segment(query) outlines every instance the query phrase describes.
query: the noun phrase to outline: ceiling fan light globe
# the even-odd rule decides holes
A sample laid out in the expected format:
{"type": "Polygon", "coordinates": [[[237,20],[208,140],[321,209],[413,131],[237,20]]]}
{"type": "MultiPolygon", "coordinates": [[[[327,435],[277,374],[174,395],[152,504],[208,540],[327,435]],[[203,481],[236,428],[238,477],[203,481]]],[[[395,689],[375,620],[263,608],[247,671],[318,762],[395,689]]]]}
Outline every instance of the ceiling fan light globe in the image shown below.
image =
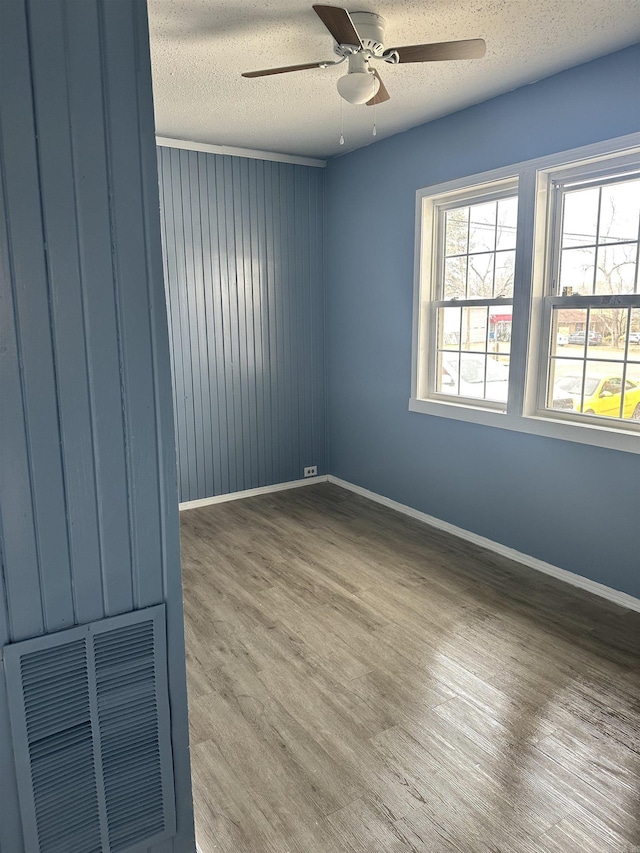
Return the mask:
{"type": "Polygon", "coordinates": [[[352,104],[364,104],[377,94],[380,84],[378,78],[369,72],[358,71],[349,73],[339,78],[337,82],[337,89],[342,98],[352,104]]]}

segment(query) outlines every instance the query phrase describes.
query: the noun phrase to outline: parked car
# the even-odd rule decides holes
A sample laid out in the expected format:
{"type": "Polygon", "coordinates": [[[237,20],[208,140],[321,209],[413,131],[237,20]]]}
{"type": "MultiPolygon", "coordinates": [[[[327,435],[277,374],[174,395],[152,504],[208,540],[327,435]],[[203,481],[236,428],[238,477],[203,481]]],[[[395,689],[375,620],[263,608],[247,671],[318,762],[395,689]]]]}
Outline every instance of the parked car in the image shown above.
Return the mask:
{"type": "Polygon", "coordinates": [[[566,346],[569,342],[569,336],[563,333],[557,333],[556,340],[557,346],[566,346]]]}
{"type": "MultiPolygon", "coordinates": [[[[573,333],[568,336],[568,343],[575,345],[585,345],[586,335],[585,329],[573,333]]],[[[590,331],[588,337],[588,341],[590,345],[601,345],[603,342],[603,336],[598,332],[590,331]]]]}
{"type": "MultiPolygon", "coordinates": [[[[583,377],[579,375],[568,375],[558,380],[554,387],[554,400],[566,399],[568,397],[573,400],[573,409],[579,412],[610,417],[620,417],[622,389],[622,379],[618,376],[587,376],[584,382],[584,397],[582,401],[583,385],[583,377]]],[[[640,384],[628,379],[625,382],[624,405],[622,417],[640,420],[640,384]]],[[[566,408],[566,406],[558,406],[554,404],[554,408],[566,408]]]]}
{"type": "Polygon", "coordinates": [[[640,344],[640,331],[633,331],[629,333],[629,343],[632,344],[640,344]]]}

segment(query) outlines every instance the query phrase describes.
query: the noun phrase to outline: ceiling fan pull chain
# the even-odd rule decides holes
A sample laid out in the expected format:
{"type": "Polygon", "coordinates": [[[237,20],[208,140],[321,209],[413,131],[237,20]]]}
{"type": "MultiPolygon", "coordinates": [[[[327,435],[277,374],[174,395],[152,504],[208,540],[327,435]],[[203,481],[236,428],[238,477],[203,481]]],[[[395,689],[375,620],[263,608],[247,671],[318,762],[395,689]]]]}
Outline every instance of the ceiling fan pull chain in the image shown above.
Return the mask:
{"type": "Polygon", "coordinates": [[[341,129],[339,143],[340,145],[344,145],[344,100],[340,97],[341,111],[341,129]]]}
{"type": "Polygon", "coordinates": [[[374,91],[373,98],[373,129],[372,133],[373,137],[377,137],[376,114],[376,106],[377,106],[376,102],[375,97],[377,93],[376,85],[376,78],[377,77],[373,76],[373,93],[374,91]]]}

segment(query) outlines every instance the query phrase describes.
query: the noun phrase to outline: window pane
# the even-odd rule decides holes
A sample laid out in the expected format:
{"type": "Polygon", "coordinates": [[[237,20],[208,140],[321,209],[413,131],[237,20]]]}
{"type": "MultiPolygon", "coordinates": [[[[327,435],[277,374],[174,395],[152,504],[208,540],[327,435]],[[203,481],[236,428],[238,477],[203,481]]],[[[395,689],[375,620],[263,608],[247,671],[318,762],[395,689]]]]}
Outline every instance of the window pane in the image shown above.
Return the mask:
{"type": "Polygon", "coordinates": [[[470,207],[469,239],[469,252],[479,252],[494,251],[496,244],[496,224],[497,202],[492,202],[474,205],[470,207]]]}
{"type": "Polygon", "coordinates": [[[494,253],[483,253],[485,254],[469,255],[468,286],[468,298],[491,298],[493,294],[494,253]]]}
{"type": "Polygon", "coordinates": [[[597,253],[596,294],[621,294],[634,292],[637,244],[631,244],[599,246],[597,253]]]}
{"type": "Polygon", "coordinates": [[[640,214],[640,179],[602,187],[600,223],[600,242],[638,241],[640,214]]]}
{"type": "Polygon", "coordinates": [[[461,308],[453,307],[439,308],[438,315],[438,349],[453,349],[457,351],[459,348],[461,320],[461,308]]]}
{"type": "Polygon", "coordinates": [[[584,294],[591,295],[593,291],[595,256],[595,248],[588,249],[566,249],[562,251],[561,259],[558,294],[562,295],[566,288],[572,289],[574,294],[584,294]]]}
{"type": "Polygon", "coordinates": [[[627,294],[637,292],[637,261],[640,220],[640,178],[587,189],[563,192],[564,208],[558,293],[562,295],[565,288],[571,288],[573,292],[587,295],[596,294],[627,294]]]}
{"type": "MultiPolygon", "coordinates": [[[[627,385],[623,380],[623,367],[620,365],[614,365],[608,374],[601,378],[598,387],[598,394],[591,405],[596,408],[594,413],[606,416],[619,418],[623,416],[623,402],[627,385]]],[[[631,392],[628,396],[628,400],[632,399],[631,392]]],[[[631,385],[628,390],[631,391],[631,385]]]]}
{"type": "Polygon", "coordinates": [[[567,192],[564,197],[564,208],[562,238],[562,248],[596,245],[599,197],[599,187],[579,191],[567,192]]]}
{"type": "Polygon", "coordinates": [[[623,365],[604,361],[588,361],[585,370],[586,375],[584,393],[581,411],[585,414],[616,418],[621,418],[623,365]]]}
{"type": "MultiPolygon", "coordinates": [[[[494,323],[490,322],[487,330],[488,315],[491,310],[484,306],[472,306],[461,308],[440,308],[438,313],[439,333],[439,346],[437,354],[436,391],[444,394],[503,403],[507,402],[509,371],[509,341],[497,342],[490,337],[494,334],[494,323]],[[457,344],[461,320],[462,321],[461,344],[457,344]],[[487,342],[491,351],[487,353],[487,342]]],[[[500,315],[504,329],[502,334],[506,337],[510,335],[511,306],[501,306],[499,310],[510,313],[500,315]]]]}
{"type": "Polygon", "coordinates": [[[551,354],[567,356],[571,355],[576,344],[569,340],[571,335],[578,329],[585,329],[587,320],[587,314],[586,310],[578,309],[556,309],[553,313],[552,321],[553,325],[551,340],[551,354]]]}
{"type": "Polygon", "coordinates": [[[585,340],[587,348],[587,357],[602,357],[602,348],[604,344],[604,340],[603,329],[601,323],[601,318],[597,316],[597,312],[594,308],[589,314],[588,334],[585,336],[585,340]],[[592,352],[595,347],[598,351],[596,353],[592,352]]]}
{"type": "Polygon", "coordinates": [[[501,250],[515,249],[516,243],[517,216],[518,206],[518,199],[514,197],[512,198],[502,199],[498,201],[497,221],[497,236],[496,249],[501,250]]]}
{"type": "Polygon", "coordinates": [[[467,354],[463,353],[460,357],[460,393],[466,396],[474,398],[485,398],[485,387],[486,355],[467,354]]]}
{"type": "Polygon", "coordinates": [[[583,391],[584,367],[584,361],[580,360],[552,358],[550,362],[547,407],[557,409],[576,411],[580,411],[583,391]]]}
{"type": "Polygon", "coordinates": [[[623,404],[623,417],[637,421],[640,421],[640,376],[637,372],[633,377],[628,378],[625,384],[625,388],[623,404]]]}
{"type": "Polygon", "coordinates": [[[627,326],[629,313],[629,308],[592,308],[590,312],[588,345],[590,350],[597,346],[597,352],[589,352],[589,357],[608,358],[623,360],[625,352],[627,326]]]}
{"type": "Polygon", "coordinates": [[[464,254],[467,252],[469,209],[468,207],[464,207],[447,211],[445,215],[445,252],[446,256],[464,254]]]}
{"type": "Polygon", "coordinates": [[[501,361],[492,356],[476,353],[441,353],[443,373],[450,374],[448,381],[451,389],[457,388],[457,391],[449,390],[443,385],[443,393],[456,393],[464,397],[506,403],[508,392],[509,362],[506,358],[501,361]]]}
{"type": "MultiPolygon", "coordinates": [[[[625,385],[624,404],[624,417],[640,421],[640,347],[634,345],[633,361],[628,362],[625,385]]],[[[632,345],[630,341],[630,354],[632,345]]],[[[636,312],[640,315],[640,309],[636,312]]]]}
{"type": "Polygon", "coordinates": [[[459,395],[459,352],[444,352],[438,351],[435,390],[439,393],[454,395],[459,395]]]}
{"type": "Polygon", "coordinates": [[[461,350],[486,352],[487,348],[487,316],[488,310],[486,306],[480,307],[464,307],[462,313],[461,350]]]}
{"type": "Polygon", "coordinates": [[[584,354],[587,336],[588,313],[586,309],[554,309],[553,321],[557,324],[556,344],[564,347],[562,355],[568,357],[584,354]]]}
{"type": "MultiPolygon", "coordinates": [[[[630,316],[628,342],[628,360],[634,362],[640,362],[640,309],[633,308],[630,312],[630,316]]],[[[632,377],[631,365],[629,365],[629,375],[632,379],[638,372],[638,368],[634,365],[632,377]]]]}
{"type": "Polygon", "coordinates": [[[508,382],[510,361],[508,357],[501,357],[488,355],[486,366],[487,370],[486,377],[486,385],[485,398],[490,401],[506,403],[508,394],[508,382]]]}
{"type": "Polygon", "coordinates": [[[499,355],[509,354],[510,350],[512,319],[512,305],[502,305],[489,308],[489,351],[499,355]]]}
{"type": "Polygon", "coordinates": [[[617,419],[640,419],[640,309],[631,309],[626,308],[554,309],[552,320],[552,349],[547,390],[547,408],[570,410],[587,415],[617,419]],[[638,323],[638,332],[628,332],[628,326],[638,323]],[[566,333],[573,326],[580,326],[582,330],[566,333]],[[625,364],[627,345],[629,357],[625,364]],[[564,334],[568,343],[562,343],[564,334]],[[637,360],[632,360],[635,351],[637,360]],[[639,344],[631,343],[637,339],[639,344]]]}
{"type": "Polygon", "coordinates": [[[450,258],[445,261],[444,278],[443,299],[465,298],[466,290],[466,279],[467,257],[460,258],[450,258]]]}
{"type": "Polygon", "coordinates": [[[515,258],[515,251],[498,252],[495,257],[495,273],[494,298],[508,298],[513,297],[515,258]]]}

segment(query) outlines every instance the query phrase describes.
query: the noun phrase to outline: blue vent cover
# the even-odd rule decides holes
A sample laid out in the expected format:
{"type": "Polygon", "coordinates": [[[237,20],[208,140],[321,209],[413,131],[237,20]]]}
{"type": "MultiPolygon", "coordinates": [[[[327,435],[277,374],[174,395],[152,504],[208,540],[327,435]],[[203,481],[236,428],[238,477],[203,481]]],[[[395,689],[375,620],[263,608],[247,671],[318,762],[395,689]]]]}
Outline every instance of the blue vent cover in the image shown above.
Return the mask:
{"type": "Polygon", "coordinates": [[[3,651],[26,853],[135,853],[175,834],[175,807],[170,730],[164,604],[6,646],[3,651]]]}

